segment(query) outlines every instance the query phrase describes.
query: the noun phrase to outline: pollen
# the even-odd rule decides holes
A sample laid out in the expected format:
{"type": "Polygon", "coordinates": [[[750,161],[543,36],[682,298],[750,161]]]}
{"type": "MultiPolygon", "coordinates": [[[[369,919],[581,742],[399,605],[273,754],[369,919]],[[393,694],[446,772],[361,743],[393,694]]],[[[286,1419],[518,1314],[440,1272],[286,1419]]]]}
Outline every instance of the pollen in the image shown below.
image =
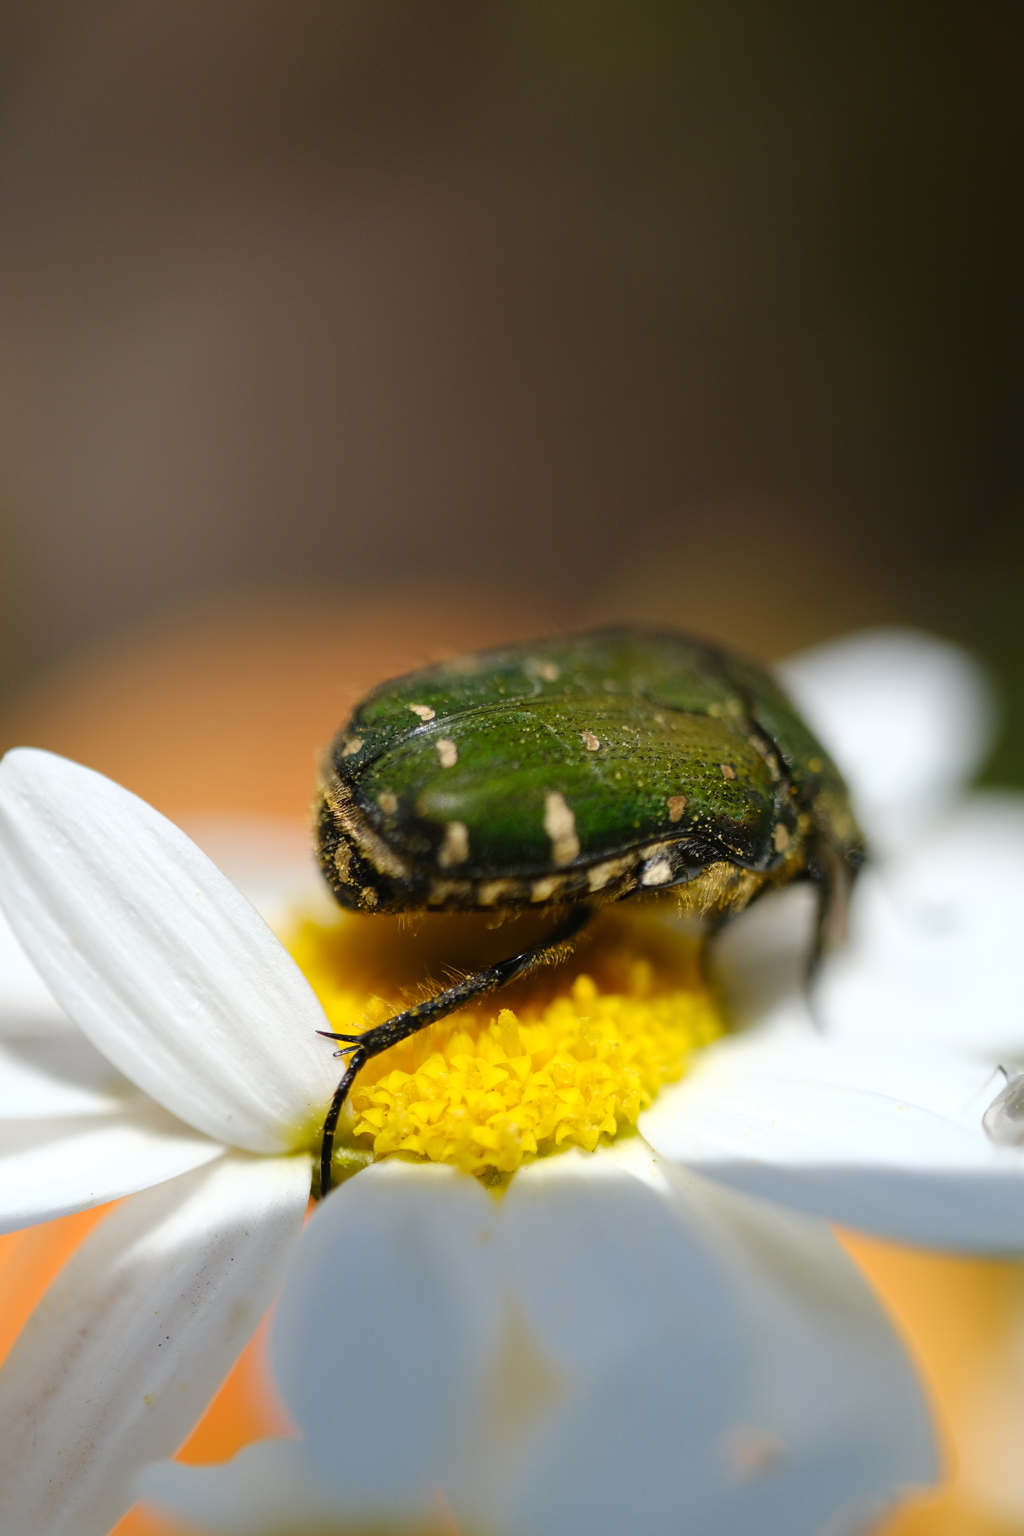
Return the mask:
{"type": "MultiPolygon", "coordinates": [[[[511,1174],[525,1162],[574,1146],[590,1150],[632,1128],[663,1085],[682,1078],[694,1054],[725,1031],[713,1000],[702,981],[694,940],[661,917],[609,908],[596,919],[587,937],[567,959],[430,1026],[365,1064],[351,1091],[351,1144],[378,1157],[398,1153],[449,1164],[486,1179],[511,1174]]],[[[460,970],[488,963],[491,953],[512,953],[524,940],[509,935],[514,923],[484,932],[476,916],[427,916],[414,934],[398,920],[347,913],[330,926],[306,920],[289,946],[325,1009],[333,1029],[354,1032],[380,1022],[451,979],[440,956],[457,951],[460,970]],[[433,981],[409,985],[412,973],[433,970],[433,981]],[[474,930],[491,950],[471,955],[474,930]]]]}

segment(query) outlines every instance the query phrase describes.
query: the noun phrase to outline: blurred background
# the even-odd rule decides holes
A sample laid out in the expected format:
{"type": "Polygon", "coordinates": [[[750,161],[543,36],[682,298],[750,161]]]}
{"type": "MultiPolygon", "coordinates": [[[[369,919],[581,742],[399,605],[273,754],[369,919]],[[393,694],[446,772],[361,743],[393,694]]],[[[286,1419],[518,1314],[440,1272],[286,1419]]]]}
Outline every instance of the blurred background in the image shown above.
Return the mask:
{"type": "MultiPolygon", "coordinates": [[[[1024,785],[1024,163],[1024,9],[1015,0],[827,5],[778,0],[0,0],[0,745],[46,745],[107,771],[173,815],[226,810],[301,818],[310,799],[314,753],[366,686],[452,649],[589,623],[632,618],[699,629],[770,658],[858,625],[917,624],[971,646],[994,673],[1005,707],[989,781],[1024,785]]],[[[1019,1438],[1024,1389],[1024,1268],[867,1250],[857,1253],[915,1341],[975,1483],[1024,1530],[1019,1438]],[[981,1382],[998,1411],[974,1413],[981,1382]]],[[[997,1531],[957,1510],[898,1527],[903,1536],[997,1531]]]]}
{"type": "Polygon", "coordinates": [[[0,23],[0,738],[25,737],[25,701],[127,644],[160,647],[172,635],[209,633],[224,614],[296,616],[330,679],[333,622],[379,635],[409,614],[445,624],[456,610],[506,616],[502,632],[637,616],[705,629],[769,657],[854,625],[883,621],[919,623],[972,645],[998,674],[1008,712],[990,777],[1024,783],[1022,344],[1022,10],[1016,3],[820,5],[732,0],[343,0],[4,0],[0,23]]]}

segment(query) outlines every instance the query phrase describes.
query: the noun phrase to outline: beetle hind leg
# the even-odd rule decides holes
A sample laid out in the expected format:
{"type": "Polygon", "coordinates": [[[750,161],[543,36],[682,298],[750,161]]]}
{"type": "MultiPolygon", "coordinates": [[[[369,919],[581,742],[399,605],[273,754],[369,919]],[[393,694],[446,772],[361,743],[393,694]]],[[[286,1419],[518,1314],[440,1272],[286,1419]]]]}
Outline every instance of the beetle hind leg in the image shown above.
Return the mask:
{"type": "Polygon", "coordinates": [[[334,1140],[341,1111],[356,1076],[366,1062],[389,1048],[479,997],[504,986],[536,968],[561,961],[571,951],[571,941],[592,918],[596,909],[591,903],[581,903],[573,907],[563,922],[549,935],[514,956],[471,974],[435,996],[406,1010],[360,1034],[317,1031],[324,1037],[343,1042],[338,1055],[350,1055],[348,1065],[332,1099],[323,1127],[320,1166],[320,1197],[330,1191],[334,1140]]]}
{"type": "Polygon", "coordinates": [[[812,985],[826,956],[843,942],[847,934],[850,901],[855,869],[835,844],[823,837],[816,841],[806,867],[807,877],[814,883],[817,899],[816,923],[807,963],[806,979],[808,986],[812,985]]]}

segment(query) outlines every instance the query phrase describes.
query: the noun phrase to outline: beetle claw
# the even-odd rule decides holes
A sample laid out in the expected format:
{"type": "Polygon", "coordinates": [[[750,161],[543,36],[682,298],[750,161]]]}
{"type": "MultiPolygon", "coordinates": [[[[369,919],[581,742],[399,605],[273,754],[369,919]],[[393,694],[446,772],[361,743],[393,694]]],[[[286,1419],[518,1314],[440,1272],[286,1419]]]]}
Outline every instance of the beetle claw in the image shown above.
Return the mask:
{"type": "Polygon", "coordinates": [[[355,1051],[362,1037],[343,1034],[327,1031],[317,1030],[316,1033],[320,1036],[334,1040],[340,1040],[352,1042],[333,1052],[334,1058],[341,1058],[355,1051]]]}

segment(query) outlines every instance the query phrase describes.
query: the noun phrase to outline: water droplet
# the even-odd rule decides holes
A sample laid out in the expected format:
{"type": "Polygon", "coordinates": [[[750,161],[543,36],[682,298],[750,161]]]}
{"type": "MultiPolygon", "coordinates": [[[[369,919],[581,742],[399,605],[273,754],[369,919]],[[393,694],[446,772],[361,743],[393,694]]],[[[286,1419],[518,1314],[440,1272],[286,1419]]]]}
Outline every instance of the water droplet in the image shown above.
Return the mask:
{"type": "Polygon", "coordinates": [[[1018,1146],[1024,1144],[1024,1074],[1019,1074],[1012,1078],[992,1101],[982,1117],[983,1128],[993,1141],[1003,1146],[1018,1146]]]}

